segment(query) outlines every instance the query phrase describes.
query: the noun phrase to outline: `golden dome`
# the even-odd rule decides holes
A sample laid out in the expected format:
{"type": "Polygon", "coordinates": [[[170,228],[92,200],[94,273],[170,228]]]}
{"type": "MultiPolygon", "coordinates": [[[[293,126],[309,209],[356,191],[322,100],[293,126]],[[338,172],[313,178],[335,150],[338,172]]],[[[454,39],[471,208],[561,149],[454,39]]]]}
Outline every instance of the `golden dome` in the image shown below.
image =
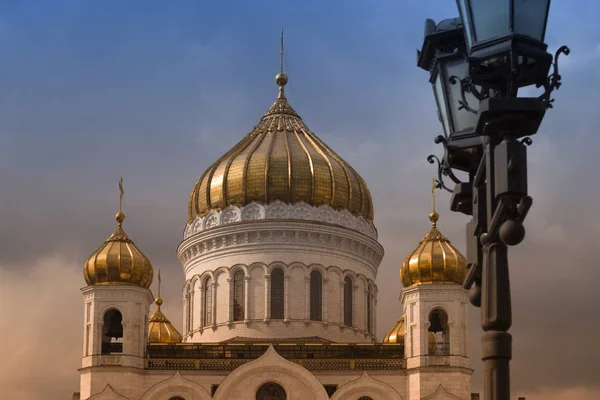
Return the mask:
{"type": "Polygon", "coordinates": [[[161,312],[160,308],[163,302],[162,298],[158,297],[155,301],[157,309],[153,315],[149,318],[148,335],[148,343],[182,343],[182,336],[171,323],[167,317],[161,312]]]}
{"type": "MultiPolygon", "coordinates": [[[[125,219],[125,214],[120,210],[116,215],[118,226],[114,233],[89,257],[84,266],[84,277],[87,284],[92,285],[129,284],[140,286],[144,288],[149,288],[153,279],[153,269],[151,264],[147,257],[138,249],[122,228],[122,224],[125,219]]],[[[122,179],[119,186],[122,192],[122,179]]]]}
{"type": "Polygon", "coordinates": [[[394,326],[383,339],[383,343],[396,344],[400,344],[404,343],[404,336],[405,316],[402,316],[396,323],[394,326]]]}
{"type": "Polygon", "coordinates": [[[462,285],[467,272],[465,257],[455,248],[451,244],[449,240],[441,234],[436,225],[440,215],[434,211],[429,216],[432,226],[430,231],[419,243],[416,249],[405,258],[402,265],[400,274],[403,287],[408,287],[418,284],[457,284],[462,285]]]}
{"type": "Polygon", "coordinates": [[[294,203],[302,201],[313,206],[326,205],[339,210],[345,209],[356,215],[361,215],[369,221],[373,221],[373,206],[369,190],[365,182],[355,170],[316,136],[306,125],[288,102],[284,94],[284,87],[288,79],[287,75],[281,73],[276,76],[276,81],[279,86],[279,94],[275,102],[249,134],[205,171],[192,190],[189,202],[188,223],[212,210],[220,210],[230,205],[241,206],[254,202],[267,204],[278,200],[287,203],[294,203]]]}
{"type": "Polygon", "coordinates": [[[163,303],[163,300],[160,296],[160,287],[161,283],[160,268],[158,274],[158,296],[155,301],[157,309],[153,315],[149,318],[148,335],[148,343],[182,343],[182,335],[173,326],[166,316],[161,312],[160,308],[163,303]]]}

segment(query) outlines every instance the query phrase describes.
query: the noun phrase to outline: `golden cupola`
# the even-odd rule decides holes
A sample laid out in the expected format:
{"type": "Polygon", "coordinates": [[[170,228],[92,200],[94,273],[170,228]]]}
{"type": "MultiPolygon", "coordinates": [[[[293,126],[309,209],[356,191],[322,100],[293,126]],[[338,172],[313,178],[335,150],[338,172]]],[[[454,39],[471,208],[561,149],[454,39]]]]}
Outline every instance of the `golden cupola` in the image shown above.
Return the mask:
{"type": "Polygon", "coordinates": [[[313,133],[287,101],[283,90],[289,78],[281,71],[276,77],[276,82],[279,87],[279,95],[274,103],[250,133],[205,171],[192,190],[189,201],[188,223],[212,210],[221,210],[230,205],[241,206],[254,202],[266,205],[278,200],[290,204],[301,202],[314,206],[327,205],[338,210],[347,210],[357,216],[361,215],[369,221],[373,220],[374,211],[371,196],[367,185],[357,172],[313,133]]]}
{"type": "Polygon", "coordinates": [[[383,339],[382,343],[395,344],[403,344],[404,342],[405,318],[404,314],[396,323],[393,328],[389,331],[383,339]]]}
{"type": "Polygon", "coordinates": [[[84,276],[85,280],[88,285],[109,285],[122,284],[137,285],[144,288],[149,288],[153,279],[153,269],[151,264],[147,257],[138,249],[122,228],[123,221],[125,220],[125,215],[122,211],[123,187],[121,178],[119,186],[121,192],[119,212],[116,214],[117,228],[109,238],[89,257],[84,266],[84,276]]]}
{"type": "Polygon", "coordinates": [[[403,261],[400,272],[401,280],[403,286],[408,287],[419,284],[457,284],[462,285],[467,273],[466,262],[465,258],[437,228],[437,222],[439,219],[439,215],[435,210],[435,204],[434,187],[431,192],[434,198],[434,210],[429,216],[432,226],[430,231],[419,243],[415,250],[408,255],[403,261]]]}
{"type": "Polygon", "coordinates": [[[155,301],[157,309],[149,319],[148,334],[148,343],[182,343],[182,336],[161,311],[161,305],[163,304],[163,300],[160,296],[160,271],[159,269],[158,278],[158,296],[155,301]]]}

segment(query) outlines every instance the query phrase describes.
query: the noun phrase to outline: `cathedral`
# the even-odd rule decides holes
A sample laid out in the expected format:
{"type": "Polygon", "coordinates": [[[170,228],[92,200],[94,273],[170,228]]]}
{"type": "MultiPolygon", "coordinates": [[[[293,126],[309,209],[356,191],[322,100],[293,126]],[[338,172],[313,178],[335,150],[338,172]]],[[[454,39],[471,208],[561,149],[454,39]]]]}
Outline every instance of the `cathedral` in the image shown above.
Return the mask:
{"type": "Polygon", "coordinates": [[[378,300],[377,271],[384,254],[374,222],[374,207],[367,184],[354,169],[312,132],[287,101],[284,88],[289,78],[281,71],[276,77],[279,96],[257,124],[238,144],[215,161],[193,186],[189,199],[187,224],[177,254],[183,269],[183,326],[177,330],[161,310],[160,271],[156,299],[150,289],[156,273],[150,261],[124,231],[125,214],[120,209],[116,216],[117,229],[85,262],[83,349],[79,391],[73,394],[73,400],[471,400],[471,374],[467,354],[467,315],[468,293],[461,285],[467,272],[465,258],[436,227],[439,216],[434,210],[429,216],[431,228],[400,266],[401,319],[389,322],[389,333],[376,333],[378,300]]]}

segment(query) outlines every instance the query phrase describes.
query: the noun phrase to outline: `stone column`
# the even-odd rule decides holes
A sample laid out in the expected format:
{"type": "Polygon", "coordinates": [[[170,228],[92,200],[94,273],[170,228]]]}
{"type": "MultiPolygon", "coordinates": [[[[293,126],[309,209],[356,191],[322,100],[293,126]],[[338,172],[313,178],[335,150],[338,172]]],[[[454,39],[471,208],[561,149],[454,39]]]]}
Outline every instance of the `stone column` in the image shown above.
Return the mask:
{"type": "Polygon", "coordinates": [[[211,279],[211,285],[212,305],[213,311],[211,317],[212,321],[210,321],[210,325],[213,329],[216,328],[216,324],[217,296],[217,289],[218,285],[215,279],[211,279]]]}
{"type": "Polygon", "coordinates": [[[344,302],[345,298],[344,293],[345,285],[345,281],[343,276],[340,283],[340,326],[345,326],[345,306],[344,302]]]}
{"type": "Polygon", "coordinates": [[[284,279],[284,322],[289,322],[289,293],[290,275],[285,274],[284,279]]]}
{"type": "Polygon", "coordinates": [[[306,276],[305,279],[305,321],[310,321],[310,276],[306,276]]]}
{"type": "Polygon", "coordinates": [[[232,279],[230,275],[226,280],[228,284],[229,308],[228,322],[227,322],[230,327],[233,323],[233,310],[234,308],[233,291],[232,279]]]}
{"type": "Polygon", "coordinates": [[[264,322],[269,322],[271,318],[271,312],[270,314],[271,306],[270,298],[271,278],[270,280],[271,275],[267,273],[267,274],[264,275],[265,281],[264,303],[264,322]]]}
{"type": "Polygon", "coordinates": [[[328,287],[329,279],[325,277],[323,277],[322,294],[322,321],[326,326],[328,323],[328,287]]]}
{"type": "Polygon", "coordinates": [[[249,314],[249,305],[250,301],[249,296],[249,287],[251,279],[252,278],[248,275],[243,276],[245,280],[244,291],[244,298],[245,302],[244,307],[244,321],[247,325],[250,321],[249,314]]]}

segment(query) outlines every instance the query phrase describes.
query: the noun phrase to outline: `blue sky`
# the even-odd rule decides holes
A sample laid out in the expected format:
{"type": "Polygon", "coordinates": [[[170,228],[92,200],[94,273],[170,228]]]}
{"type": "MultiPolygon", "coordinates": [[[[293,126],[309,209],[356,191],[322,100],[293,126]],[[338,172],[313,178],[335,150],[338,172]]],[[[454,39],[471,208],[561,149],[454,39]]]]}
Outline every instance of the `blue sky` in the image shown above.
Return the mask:
{"type": "MultiPolygon", "coordinates": [[[[66,325],[74,342],[80,343],[81,266],[88,255],[112,232],[118,199],[117,184],[120,175],[125,178],[126,229],[164,275],[166,307],[175,323],[181,323],[180,296],[184,276],[174,254],[185,224],[189,190],[207,167],[251,129],[276,98],[274,78],[279,69],[279,31],[285,28],[285,70],[291,78],[285,93],[312,130],[356,168],[370,186],[375,206],[375,220],[386,255],[379,272],[379,337],[393,325],[400,313],[398,269],[402,259],[428,230],[429,190],[433,168],[425,160],[428,154],[441,152],[432,139],[441,132],[427,73],[416,67],[416,49],[422,45],[425,18],[440,20],[458,15],[454,0],[389,1],[75,1],[4,1],[0,2],[0,183],[0,270],[4,287],[0,293],[9,303],[32,304],[26,291],[33,290],[70,310],[59,321],[47,319],[46,326],[64,334],[66,325]],[[61,295],[56,295],[52,285],[60,285],[61,295]]],[[[556,342],[583,343],[582,336],[600,328],[599,322],[572,315],[596,315],[598,269],[594,249],[600,232],[594,219],[600,197],[597,168],[600,44],[600,2],[592,0],[554,0],[551,7],[546,39],[552,51],[566,43],[573,53],[561,60],[563,84],[529,152],[530,188],[535,204],[527,220],[528,238],[511,252],[515,313],[514,387],[530,399],[550,398],[547,392],[582,390],[589,397],[598,387],[590,367],[600,354],[582,345],[561,346],[556,342]],[[557,356],[564,361],[566,371],[552,369],[557,356]]],[[[76,389],[79,346],[64,346],[45,356],[69,360],[37,387],[25,385],[36,347],[23,354],[11,353],[17,376],[10,385],[16,397],[43,398],[46,389],[63,397],[76,389]]],[[[447,210],[449,196],[440,193],[441,228],[458,246],[464,245],[463,218],[447,210]]],[[[475,387],[480,383],[477,312],[471,314],[471,344],[475,387]]],[[[45,321],[51,306],[37,302],[26,320],[45,321]]],[[[44,340],[23,327],[20,338],[44,340]]],[[[0,327],[10,324],[10,313],[0,317],[0,327]]]]}

